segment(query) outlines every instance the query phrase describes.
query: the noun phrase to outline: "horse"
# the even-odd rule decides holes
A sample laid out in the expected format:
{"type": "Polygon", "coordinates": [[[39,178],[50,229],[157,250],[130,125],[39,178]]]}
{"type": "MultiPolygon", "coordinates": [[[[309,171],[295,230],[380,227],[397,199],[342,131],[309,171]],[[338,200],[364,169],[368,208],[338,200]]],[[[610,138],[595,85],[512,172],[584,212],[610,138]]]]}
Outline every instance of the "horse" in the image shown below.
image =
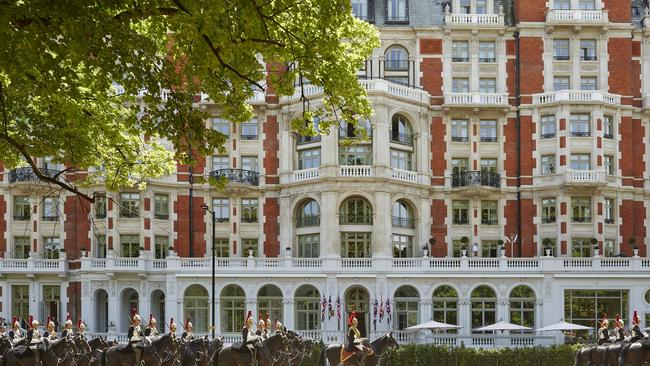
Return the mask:
{"type": "MultiPolygon", "coordinates": [[[[141,354],[141,360],[148,366],[161,366],[164,361],[161,356],[164,350],[171,348],[174,342],[172,335],[168,333],[162,336],[153,338],[150,344],[144,347],[141,354]]],[[[132,348],[127,345],[121,345],[119,346],[112,346],[102,353],[102,357],[101,366],[132,366],[136,363],[135,354],[132,348]]]]}
{"type": "Polygon", "coordinates": [[[620,354],[618,365],[621,366],[639,366],[643,365],[647,362],[650,362],[650,340],[646,339],[642,339],[628,345],[620,354]]]}
{"type": "MultiPolygon", "coordinates": [[[[256,355],[259,366],[271,366],[275,364],[276,360],[273,355],[282,351],[284,352],[286,347],[286,337],[281,333],[277,333],[261,342],[261,345],[256,345],[257,353],[256,355]]],[[[237,344],[229,345],[224,347],[219,351],[218,356],[219,365],[236,366],[248,366],[252,364],[252,355],[248,350],[244,344],[239,343],[237,344]]]]}
{"type": "Polygon", "coordinates": [[[207,338],[196,338],[184,343],[183,346],[183,350],[181,353],[180,362],[181,366],[191,366],[195,365],[206,366],[210,360],[208,349],[209,343],[207,338]]]}
{"type": "MultiPolygon", "coordinates": [[[[364,342],[364,346],[368,346],[372,349],[373,353],[367,352],[362,364],[362,356],[361,358],[356,354],[350,357],[349,361],[346,361],[345,365],[365,366],[375,366],[379,364],[380,360],[387,358],[390,352],[394,349],[399,348],[399,345],[392,335],[392,332],[386,334],[383,336],[370,343],[364,342]]],[[[326,358],[330,365],[339,365],[340,361],[341,349],[346,345],[336,344],[325,347],[321,352],[319,366],[325,366],[325,360],[326,358]]]]}
{"type": "Polygon", "coordinates": [[[6,353],[7,352],[11,349],[13,348],[13,346],[11,340],[7,337],[8,336],[0,335],[0,361],[6,353]]]}
{"type": "MultiPolygon", "coordinates": [[[[43,366],[56,366],[60,365],[60,361],[68,361],[65,356],[74,355],[75,351],[75,347],[73,341],[65,337],[60,339],[52,341],[46,349],[45,352],[41,351],[39,357],[43,366]]],[[[20,346],[12,349],[7,352],[0,362],[0,366],[4,366],[8,365],[15,366],[33,366],[36,362],[34,350],[25,346],[20,346]]]]}
{"type": "Polygon", "coordinates": [[[216,337],[216,338],[209,342],[208,352],[210,356],[210,360],[208,364],[214,366],[218,366],[218,354],[223,347],[223,338],[221,337],[216,337]]]}

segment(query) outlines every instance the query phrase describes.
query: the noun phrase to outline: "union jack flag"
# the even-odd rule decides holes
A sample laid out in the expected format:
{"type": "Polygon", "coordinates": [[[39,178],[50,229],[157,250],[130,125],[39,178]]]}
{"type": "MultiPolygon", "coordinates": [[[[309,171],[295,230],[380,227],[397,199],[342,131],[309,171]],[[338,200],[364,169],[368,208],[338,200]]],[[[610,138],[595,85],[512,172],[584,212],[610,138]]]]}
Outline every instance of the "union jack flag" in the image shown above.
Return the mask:
{"type": "Polygon", "coordinates": [[[376,332],[377,326],[378,307],[378,301],[375,297],[375,300],[373,304],[373,322],[375,330],[376,332]]]}
{"type": "Polygon", "coordinates": [[[386,303],[386,307],[387,323],[390,324],[392,316],[391,315],[391,306],[390,301],[387,297],[386,303]]]}
{"type": "Polygon", "coordinates": [[[341,302],[340,295],[337,295],[336,305],[337,313],[337,317],[339,321],[341,318],[341,302]]]}
{"type": "Polygon", "coordinates": [[[321,301],[322,308],[321,312],[322,320],[323,322],[325,320],[325,316],[326,312],[327,301],[324,295],[323,294],[322,303],[321,301]]]}
{"type": "Polygon", "coordinates": [[[380,324],[383,320],[384,316],[384,308],[383,295],[382,295],[379,307],[379,318],[380,324]]]}
{"type": "Polygon", "coordinates": [[[328,320],[329,320],[333,317],[334,313],[332,301],[331,295],[330,293],[328,300],[328,320]]]}

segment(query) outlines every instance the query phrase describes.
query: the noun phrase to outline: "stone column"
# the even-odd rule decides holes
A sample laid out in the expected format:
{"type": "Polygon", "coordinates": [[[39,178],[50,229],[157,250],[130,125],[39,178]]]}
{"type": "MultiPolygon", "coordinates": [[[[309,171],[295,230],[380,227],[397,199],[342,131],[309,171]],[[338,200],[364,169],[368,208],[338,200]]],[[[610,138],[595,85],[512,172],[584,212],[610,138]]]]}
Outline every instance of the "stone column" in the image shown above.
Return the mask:
{"type": "Polygon", "coordinates": [[[375,201],[375,205],[373,215],[373,229],[372,240],[373,246],[372,250],[374,258],[387,258],[391,257],[391,250],[390,246],[391,240],[391,206],[391,200],[390,193],[387,192],[375,191],[374,195],[375,201]]]}
{"type": "Polygon", "coordinates": [[[458,305],[458,325],[462,328],[458,331],[460,335],[471,335],[471,318],[470,314],[471,308],[471,302],[470,298],[465,297],[463,298],[459,298],[458,305]]]}
{"type": "Polygon", "coordinates": [[[294,299],[283,299],[283,325],[288,329],[296,329],[296,323],[294,317],[295,312],[294,311],[294,299]]]}
{"type": "Polygon", "coordinates": [[[338,193],[335,191],[327,191],[321,193],[321,235],[321,256],[327,258],[336,258],[340,257],[339,219],[337,203],[338,193]]]}
{"type": "MultiPolygon", "coordinates": [[[[81,297],[81,310],[82,320],[86,323],[88,328],[87,330],[91,332],[97,332],[98,328],[98,324],[96,324],[97,317],[95,313],[95,298],[94,293],[92,293],[91,281],[81,281],[81,293],[85,295],[81,297]]],[[[62,324],[65,320],[66,312],[63,312],[63,303],[61,307],[62,310],[60,315],[59,313],[59,320],[62,324]]]]}

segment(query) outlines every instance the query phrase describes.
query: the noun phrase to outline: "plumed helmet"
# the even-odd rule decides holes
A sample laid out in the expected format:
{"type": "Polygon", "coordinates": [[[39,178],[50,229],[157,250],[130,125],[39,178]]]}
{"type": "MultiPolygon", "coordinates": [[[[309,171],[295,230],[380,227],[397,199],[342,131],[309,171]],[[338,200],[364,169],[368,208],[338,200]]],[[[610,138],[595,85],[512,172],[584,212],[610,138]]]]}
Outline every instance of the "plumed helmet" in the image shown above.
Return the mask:
{"type": "Polygon", "coordinates": [[[636,308],[633,313],[632,322],[633,325],[640,325],[640,319],[638,315],[636,308]]]}
{"type": "Polygon", "coordinates": [[[81,320],[79,320],[78,323],[78,330],[82,332],[85,331],[86,325],[85,327],[85,323],[81,320]]]}
{"type": "Polygon", "coordinates": [[[48,316],[47,321],[47,325],[48,329],[53,329],[55,328],[55,324],[54,323],[51,319],[51,316],[48,316]]]}
{"type": "Polygon", "coordinates": [[[266,316],[266,322],[265,326],[267,329],[271,327],[272,325],[270,317],[270,315],[267,311],[266,316]]]}
{"type": "Polygon", "coordinates": [[[190,322],[190,318],[189,315],[186,319],[185,325],[185,329],[188,330],[192,328],[192,323],[190,322]]]}
{"type": "Polygon", "coordinates": [[[624,321],[621,319],[620,314],[617,314],[615,318],[615,326],[620,327],[618,328],[623,328],[624,326],[624,321]]]}
{"type": "Polygon", "coordinates": [[[73,324],[73,322],[72,322],[70,314],[68,313],[66,318],[66,322],[65,325],[68,326],[72,326],[73,324]]]}
{"type": "Polygon", "coordinates": [[[275,324],[276,330],[281,330],[283,327],[282,323],[276,319],[276,320],[275,324]]]}
{"type": "Polygon", "coordinates": [[[141,321],[141,316],[140,318],[139,314],[135,314],[133,317],[133,321],[135,322],[136,321],[141,321]]]}
{"type": "Polygon", "coordinates": [[[175,321],[174,323],[174,318],[171,318],[170,321],[170,330],[171,332],[175,332],[177,328],[175,321]]]}
{"type": "Polygon", "coordinates": [[[33,329],[37,329],[38,328],[40,324],[38,320],[33,320],[31,324],[31,325],[33,329]]]}
{"type": "Polygon", "coordinates": [[[253,320],[253,318],[252,311],[249,310],[246,317],[245,321],[245,325],[249,325],[249,323],[252,324],[253,320]]]}
{"type": "Polygon", "coordinates": [[[601,327],[608,327],[609,325],[609,321],[606,314],[603,314],[603,318],[602,318],[600,323],[601,325],[601,327]]]}
{"type": "Polygon", "coordinates": [[[156,319],[153,316],[153,314],[150,314],[149,320],[149,324],[152,325],[156,325],[157,323],[156,319]]]}
{"type": "Polygon", "coordinates": [[[12,327],[13,329],[17,329],[20,328],[20,322],[19,322],[17,317],[15,316],[14,315],[12,323],[12,327]]]}
{"type": "Polygon", "coordinates": [[[32,327],[34,319],[33,320],[33,316],[29,315],[29,319],[28,323],[29,327],[32,327]]]}
{"type": "Polygon", "coordinates": [[[350,315],[348,321],[348,325],[352,325],[353,324],[353,320],[356,319],[356,312],[353,311],[350,315]]]}

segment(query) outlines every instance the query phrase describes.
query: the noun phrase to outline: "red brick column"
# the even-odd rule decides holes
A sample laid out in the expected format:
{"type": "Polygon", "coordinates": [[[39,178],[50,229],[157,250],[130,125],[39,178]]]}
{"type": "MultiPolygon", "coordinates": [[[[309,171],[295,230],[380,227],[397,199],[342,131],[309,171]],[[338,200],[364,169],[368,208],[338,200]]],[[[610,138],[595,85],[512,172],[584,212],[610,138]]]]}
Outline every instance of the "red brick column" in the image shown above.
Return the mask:
{"type": "Polygon", "coordinates": [[[277,198],[265,198],[263,208],[264,222],[263,227],[265,236],[264,245],[264,252],[267,257],[278,257],[280,253],[279,232],[279,224],[280,206],[277,198]]]}
{"type": "Polygon", "coordinates": [[[436,239],[436,244],[431,247],[431,257],[443,257],[447,256],[448,251],[447,247],[448,243],[446,242],[447,228],[445,221],[447,214],[447,207],[444,199],[432,199],[431,210],[432,221],[431,230],[431,236],[436,239]]]}

